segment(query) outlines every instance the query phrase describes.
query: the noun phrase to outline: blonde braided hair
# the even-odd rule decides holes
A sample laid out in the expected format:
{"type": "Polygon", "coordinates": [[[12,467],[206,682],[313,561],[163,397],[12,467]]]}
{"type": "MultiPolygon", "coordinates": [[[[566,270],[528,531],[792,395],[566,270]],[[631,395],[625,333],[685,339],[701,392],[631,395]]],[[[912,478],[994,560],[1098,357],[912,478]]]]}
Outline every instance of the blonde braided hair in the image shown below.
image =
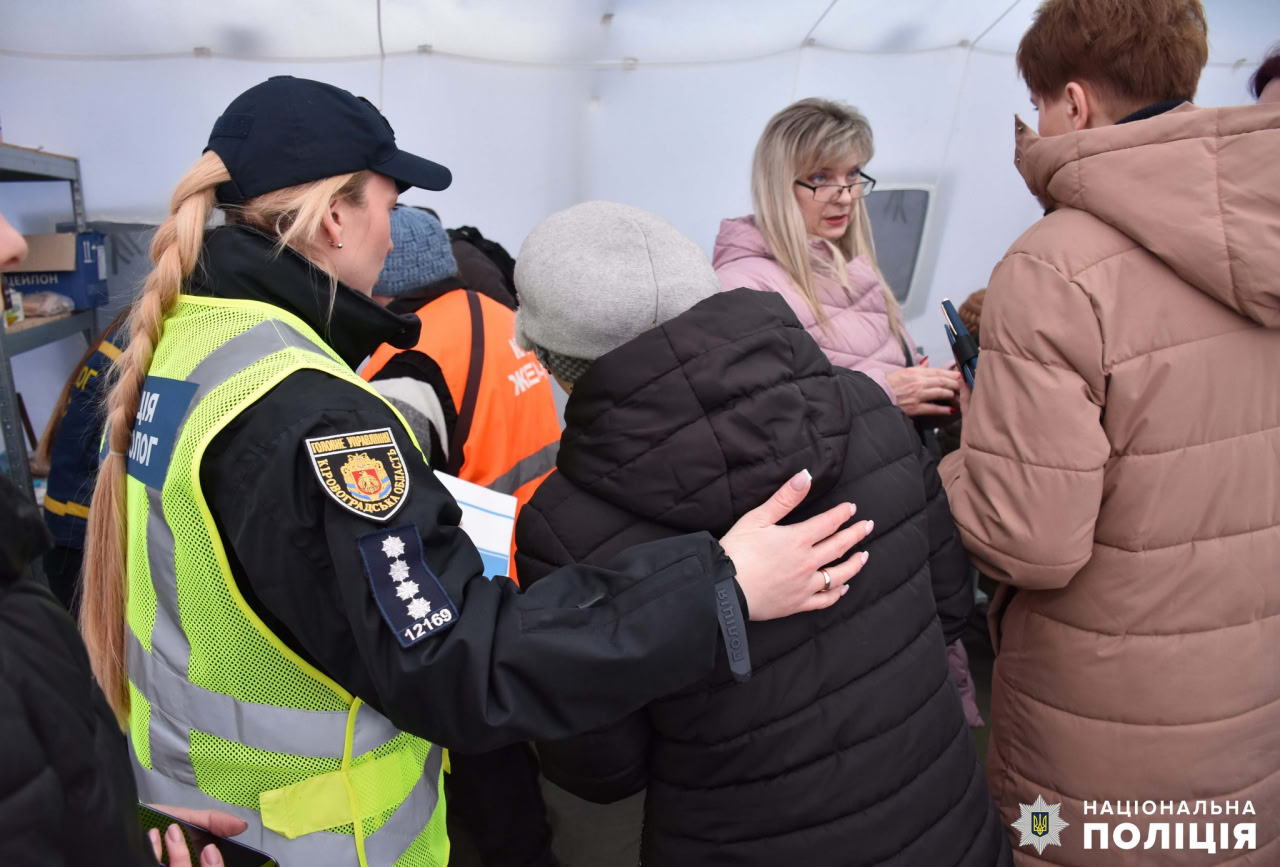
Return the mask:
{"type": "MultiPolygon", "coordinates": [[[[133,305],[128,320],[129,344],[112,367],[112,381],[106,403],[108,453],[99,470],[88,519],[80,624],[95,676],[122,725],[130,713],[125,648],[125,615],[127,602],[126,461],[143,386],[167,318],[176,305],[182,289],[197,266],[207,224],[214,208],[216,187],[231,178],[221,159],[211,151],[205,153],[179,182],[171,198],[168,216],[156,231],[151,247],[152,269],[133,305]]],[[[229,212],[228,221],[251,226],[278,239],[277,252],[288,246],[304,254],[329,277],[332,292],[337,286],[336,269],[317,242],[324,217],[335,198],[363,205],[367,171],[328,178],[266,193],[229,212]]]]}

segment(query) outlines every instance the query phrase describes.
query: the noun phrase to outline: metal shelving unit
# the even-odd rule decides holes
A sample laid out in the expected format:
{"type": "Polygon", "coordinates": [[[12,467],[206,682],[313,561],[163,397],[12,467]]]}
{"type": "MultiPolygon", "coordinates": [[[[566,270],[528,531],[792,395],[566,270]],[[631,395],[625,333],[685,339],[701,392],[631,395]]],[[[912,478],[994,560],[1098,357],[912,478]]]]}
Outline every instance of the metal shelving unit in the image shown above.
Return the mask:
{"type": "MultiPolygon", "coordinates": [[[[13,332],[0,327],[0,425],[10,476],[21,488],[33,492],[26,445],[17,403],[17,394],[10,362],[11,357],[82,331],[88,341],[96,335],[96,314],[92,309],[57,318],[13,332]]],[[[79,164],[76,158],[0,143],[0,182],[27,181],[69,182],[74,220],[77,232],[85,230],[86,223],[79,164]]]]}

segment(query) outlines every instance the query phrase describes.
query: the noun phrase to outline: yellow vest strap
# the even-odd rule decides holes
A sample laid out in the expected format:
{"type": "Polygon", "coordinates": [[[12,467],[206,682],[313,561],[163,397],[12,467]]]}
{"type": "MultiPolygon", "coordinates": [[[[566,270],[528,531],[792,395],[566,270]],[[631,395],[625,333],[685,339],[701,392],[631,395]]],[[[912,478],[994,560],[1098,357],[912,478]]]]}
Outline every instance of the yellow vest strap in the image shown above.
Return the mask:
{"type": "Polygon", "coordinates": [[[363,763],[347,771],[340,770],[313,777],[292,785],[260,793],[260,810],[264,826],[290,839],[318,831],[350,824],[395,808],[404,800],[404,792],[397,787],[384,785],[386,780],[399,780],[423,773],[410,749],[403,750],[363,763]],[[355,817],[344,774],[348,776],[352,790],[363,795],[359,808],[362,815],[355,817]]]}

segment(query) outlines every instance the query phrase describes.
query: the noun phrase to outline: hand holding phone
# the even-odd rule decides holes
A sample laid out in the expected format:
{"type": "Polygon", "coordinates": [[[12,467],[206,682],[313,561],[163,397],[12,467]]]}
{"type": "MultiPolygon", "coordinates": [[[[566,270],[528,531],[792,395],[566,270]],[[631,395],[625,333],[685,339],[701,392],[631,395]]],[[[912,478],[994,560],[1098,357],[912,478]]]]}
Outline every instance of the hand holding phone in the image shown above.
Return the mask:
{"type": "Polygon", "coordinates": [[[958,367],[968,388],[973,389],[976,379],[977,361],[979,352],[977,344],[965,325],[949,298],[942,300],[942,307],[946,332],[958,367]]]}
{"type": "MultiPolygon", "coordinates": [[[[169,867],[192,867],[192,856],[183,837],[179,824],[174,823],[169,825],[162,835],[160,830],[155,828],[148,830],[147,834],[156,862],[169,867]]],[[[200,864],[204,867],[226,867],[216,846],[208,845],[200,852],[200,864]]]]}
{"type": "Polygon", "coordinates": [[[163,812],[145,804],[138,804],[139,819],[158,862],[173,867],[190,867],[195,863],[212,867],[279,867],[272,857],[261,851],[229,839],[230,835],[242,832],[246,826],[242,819],[215,811],[196,811],[173,807],[165,807],[163,812]],[[202,827],[195,821],[199,821],[209,827],[202,827]]]}

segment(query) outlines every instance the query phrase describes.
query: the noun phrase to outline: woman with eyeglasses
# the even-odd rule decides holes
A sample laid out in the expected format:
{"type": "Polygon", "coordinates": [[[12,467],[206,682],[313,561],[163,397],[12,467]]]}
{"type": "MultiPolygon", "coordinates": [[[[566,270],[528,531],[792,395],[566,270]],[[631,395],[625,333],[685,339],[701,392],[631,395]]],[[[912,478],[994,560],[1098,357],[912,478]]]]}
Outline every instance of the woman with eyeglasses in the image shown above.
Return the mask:
{"type": "MultiPolygon", "coordinates": [[[[900,308],[877,264],[866,200],[876,181],[863,170],[874,154],[872,130],[864,115],[844,103],[810,97],[790,105],[771,117],[757,145],[752,166],[752,192],[755,214],[722,222],[712,261],[725,291],[741,287],[777,292],[784,298],[833,365],[867,374],[913,421],[932,449],[936,447],[928,430],[956,414],[961,375],[957,371],[928,367],[907,331],[900,308]]],[[[970,724],[982,725],[963,642],[964,619],[943,615],[950,670],[970,724]]],[[[956,600],[941,604],[940,610],[957,609],[956,600]]],[[[971,600],[960,609],[967,614],[971,600]]]]}
{"type": "Polygon", "coordinates": [[[953,415],[960,384],[959,372],[927,367],[905,327],[902,312],[877,265],[866,200],[876,181],[863,171],[873,154],[873,135],[866,118],[847,104],[810,97],[788,106],[771,118],[755,149],[752,172],[753,215],[722,221],[712,260],[725,290],[743,287],[780,293],[834,365],[865,373],[878,383],[901,409],[912,417],[953,415]]]}

